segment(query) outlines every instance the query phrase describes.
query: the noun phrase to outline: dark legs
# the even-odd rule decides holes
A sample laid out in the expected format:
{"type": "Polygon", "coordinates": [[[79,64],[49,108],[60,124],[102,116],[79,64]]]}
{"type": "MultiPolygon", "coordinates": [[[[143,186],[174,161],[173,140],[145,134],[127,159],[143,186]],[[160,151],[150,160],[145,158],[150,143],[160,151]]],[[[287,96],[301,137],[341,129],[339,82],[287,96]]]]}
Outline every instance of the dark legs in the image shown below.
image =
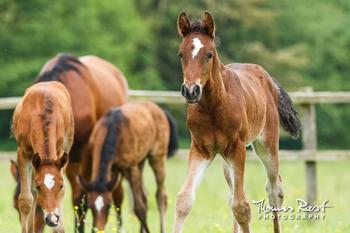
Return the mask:
{"type": "Polygon", "coordinates": [[[120,182],[116,189],[112,192],[114,204],[115,204],[117,219],[117,226],[118,232],[122,232],[122,214],[121,209],[124,196],[124,192],[121,180],[120,182]]]}
{"type": "Polygon", "coordinates": [[[167,204],[167,195],[165,189],[165,166],[166,154],[162,155],[164,156],[150,156],[150,165],[154,173],[156,179],[157,187],[156,197],[157,201],[158,208],[160,215],[160,231],[161,233],[165,233],[166,231],[166,221],[165,223],[167,204]]]}

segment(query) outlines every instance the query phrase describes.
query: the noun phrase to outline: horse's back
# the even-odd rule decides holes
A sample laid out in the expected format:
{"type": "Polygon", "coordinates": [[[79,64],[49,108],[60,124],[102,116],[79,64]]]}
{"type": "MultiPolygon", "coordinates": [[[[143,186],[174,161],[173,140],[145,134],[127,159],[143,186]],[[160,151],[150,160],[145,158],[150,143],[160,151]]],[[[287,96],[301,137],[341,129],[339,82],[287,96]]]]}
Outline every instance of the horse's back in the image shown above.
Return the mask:
{"type": "Polygon", "coordinates": [[[249,134],[249,138],[250,140],[256,137],[263,129],[267,121],[273,122],[278,126],[278,91],[272,79],[266,70],[259,65],[255,64],[233,63],[225,66],[232,71],[234,77],[227,78],[229,79],[235,78],[239,80],[240,85],[243,92],[248,120],[249,134]]]}
{"type": "Polygon", "coordinates": [[[119,106],[123,104],[127,101],[127,95],[128,85],[124,75],[119,69],[109,62],[103,59],[96,56],[89,55],[78,58],[89,70],[91,74],[91,77],[96,85],[96,91],[100,92],[97,96],[98,100],[98,115],[103,115],[110,108],[114,106],[119,106]]]}
{"type": "MultiPolygon", "coordinates": [[[[31,138],[34,134],[37,138],[41,133],[42,129],[45,124],[42,123],[46,118],[47,124],[55,124],[56,133],[61,134],[55,136],[63,138],[67,137],[72,139],[74,130],[73,131],[74,123],[70,95],[64,85],[55,81],[50,82],[36,83],[27,89],[23,97],[16,107],[13,117],[13,127],[14,135],[17,141],[25,140],[27,144],[31,143],[31,138]]],[[[70,148],[71,144],[66,146],[70,148]]]]}
{"type": "Polygon", "coordinates": [[[127,123],[122,126],[123,141],[128,143],[121,145],[123,151],[128,151],[128,153],[134,153],[138,155],[139,159],[143,158],[150,152],[158,153],[163,153],[166,155],[169,141],[170,127],[165,112],[157,105],[151,102],[136,102],[134,103],[129,103],[124,105],[120,108],[122,113],[127,120],[127,123]]]}

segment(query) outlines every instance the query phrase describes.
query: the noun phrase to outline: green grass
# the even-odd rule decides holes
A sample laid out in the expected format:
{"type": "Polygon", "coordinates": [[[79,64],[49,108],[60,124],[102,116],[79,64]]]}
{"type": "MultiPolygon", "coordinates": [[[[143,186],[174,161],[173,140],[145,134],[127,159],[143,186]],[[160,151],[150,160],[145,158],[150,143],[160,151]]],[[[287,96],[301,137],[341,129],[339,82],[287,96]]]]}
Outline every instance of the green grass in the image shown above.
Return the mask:
{"type": "MultiPolygon", "coordinates": [[[[318,162],[318,171],[319,202],[327,199],[334,208],[327,210],[325,219],[316,222],[300,221],[282,221],[283,233],[350,233],[350,191],[349,187],[350,181],[350,160],[340,162],[318,162]]],[[[223,176],[221,159],[217,158],[208,170],[197,193],[195,202],[184,226],[184,233],[208,233],[231,232],[232,221],[232,215],[227,203],[227,188],[223,176]]],[[[15,185],[9,170],[9,161],[0,161],[0,168],[3,172],[0,181],[0,187],[2,191],[0,202],[0,232],[20,232],[18,216],[12,205],[12,194],[15,185]]],[[[304,164],[300,162],[283,162],[281,167],[285,190],[285,205],[296,207],[296,198],[303,198],[305,193],[304,164]]],[[[169,203],[167,215],[167,232],[171,232],[171,228],[173,221],[175,200],[176,194],[180,188],[186,173],[187,162],[179,159],[172,159],[167,162],[167,189],[169,197],[169,203]]],[[[265,174],[263,167],[257,162],[248,162],[246,184],[249,201],[264,199],[266,195],[264,190],[265,174]]],[[[149,201],[148,222],[152,232],[159,232],[158,213],[154,196],[155,184],[153,175],[147,165],[145,172],[145,183],[148,190],[149,201]]],[[[130,211],[129,204],[126,199],[123,206],[123,216],[125,233],[138,233],[139,223],[130,211]]],[[[252,222],[251,227],[253,232],[260,233],[272,233],[272,222],[257,219],[257,207],[251,203],[252,211],[252,222]]],[[[66,232],[73,232],[73,213],[70,202],[70,193],[67,191],[64,213],[66,232]]],[[[106,232],[113,232],[113,227],[115,223],[115,216],[110,216],[106,232]]],[[[91,227],[91,215],[87,220],[87,225],[91,227]]],[[[86,232],[92,232],[89,228],[86,232]]]]}

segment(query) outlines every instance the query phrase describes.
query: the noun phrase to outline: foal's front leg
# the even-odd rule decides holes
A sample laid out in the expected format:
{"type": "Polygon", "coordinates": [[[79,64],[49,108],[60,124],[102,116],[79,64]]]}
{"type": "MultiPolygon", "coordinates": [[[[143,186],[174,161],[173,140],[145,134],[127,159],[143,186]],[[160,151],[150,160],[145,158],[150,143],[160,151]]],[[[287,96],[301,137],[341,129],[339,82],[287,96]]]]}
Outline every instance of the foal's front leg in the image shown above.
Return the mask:
{"type": "Polygon", "coordinates": [[[182,233],[184,221],[190,210],[193,202],[195,198],[195,192],[203,176],[205,171],[211,162],[214,157],[208,152],[199,152],[197,148],[193,145],[190,152],[188,168],[187,176],[183,185],[180,191],[177,196],[176,208],[175,219],[173,227],[173,233],[182,233]]]}
{"type": "Polygon", "coordinates": [[[17,156],[21,187],[19,198],[19,205],[21,224],[22,233],[34,232],[33,216],[33,212],[34,206],[33,207],[34,200],[33,196],[31,192],[32,172],[32,166],[30,161],[24,158],[24,153],[21,148],[17,148],[17,156]]]}
{"type": "Polygon", "coordinates": [[[246,155],[246,151],[245,144],[239,140],[232,148],[234,148],[230,152],[225,155],[225,159],[226,163],[225,166],[228,172],[225,176],[227,180],[227,182],[233,184],[234,188],[229,190],[232,192],[231,197],[233,197],[233,201],[231,202],[231,206],[234,215],[243,233],[250,233],[249,224],[251,217],[251,212],[250,207],[245,195],[244,184],[244,175],[246,155]]]}

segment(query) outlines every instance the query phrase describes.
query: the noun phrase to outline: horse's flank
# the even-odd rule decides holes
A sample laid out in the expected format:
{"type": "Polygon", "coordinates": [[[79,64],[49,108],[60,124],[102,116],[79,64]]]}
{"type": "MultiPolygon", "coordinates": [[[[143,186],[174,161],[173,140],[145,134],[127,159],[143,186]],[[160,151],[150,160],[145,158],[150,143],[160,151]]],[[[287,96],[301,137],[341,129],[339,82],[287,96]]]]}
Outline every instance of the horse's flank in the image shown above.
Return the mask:
{"type": "Polygon", "coordinates": [[[27,89],[23,98],[16,108],[13,119],[14,135],[19,145],[24,151],[27,156],[38,152],[42,159],[55,161],[58,155],[62,155],[64,152],[68,153],[72,145],[73,133],[73,128],[71,128],[74,124],[72,112],[70,96],[65,87],[61,84],[57,82],[52,82],[48,83],[38,83],[27,89]]]}

